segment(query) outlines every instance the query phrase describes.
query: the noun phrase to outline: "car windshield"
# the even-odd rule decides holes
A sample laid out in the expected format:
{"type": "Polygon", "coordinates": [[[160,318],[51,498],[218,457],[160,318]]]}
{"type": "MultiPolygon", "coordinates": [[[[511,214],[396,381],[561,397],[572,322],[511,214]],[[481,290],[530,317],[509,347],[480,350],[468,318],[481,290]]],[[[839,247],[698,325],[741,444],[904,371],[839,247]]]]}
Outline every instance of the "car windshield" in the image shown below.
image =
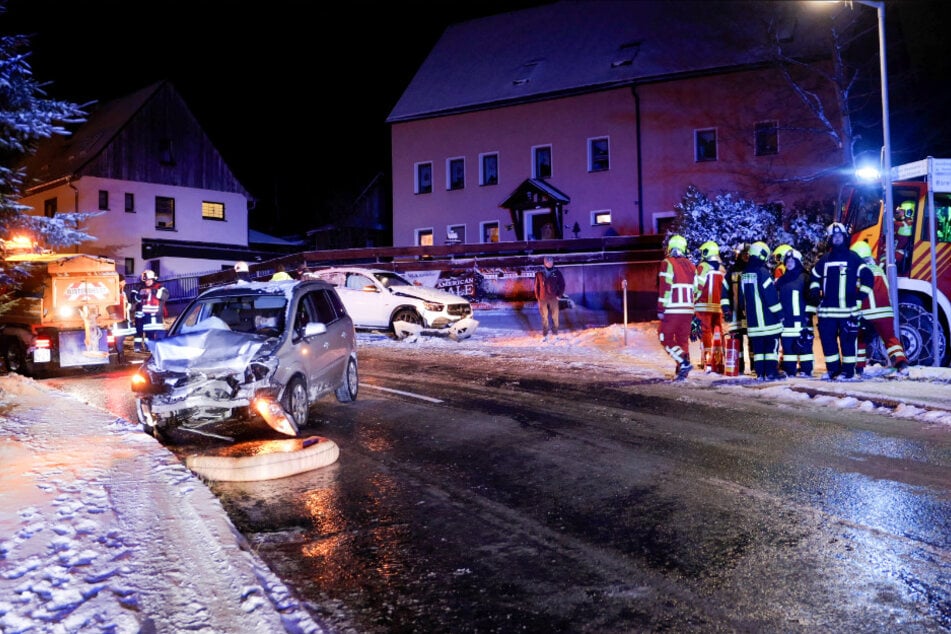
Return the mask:
{"type": "Polygon", "coordinates": [[[408,286],[413,286],[413,283],[393,272],[376,272],[374,275],[384,287],[388,288],[392,286],[399,286],[403,285],[408,286]]]}
{"type": "Polygon", "coordinates": [[[185,333],[214,328],[226,328],[232,331],[276,336],[282,333],[285,327],[285,309],[288,301],[284,295],[247,295],[209,298],[197,301],[183,314],[179,323],[179,332],[185,333]]]}

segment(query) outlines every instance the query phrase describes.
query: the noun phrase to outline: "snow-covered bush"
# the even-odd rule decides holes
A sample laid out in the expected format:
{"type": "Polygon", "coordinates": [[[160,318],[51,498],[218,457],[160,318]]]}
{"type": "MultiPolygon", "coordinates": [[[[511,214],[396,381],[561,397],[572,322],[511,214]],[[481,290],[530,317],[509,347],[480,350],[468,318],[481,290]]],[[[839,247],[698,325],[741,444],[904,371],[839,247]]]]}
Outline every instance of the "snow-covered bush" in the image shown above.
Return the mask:
{"type": "Polygon", "coordinates": [[[680,234],[687,240],[691,259],[699,263],[699,246],[707,241],[715,241],[720,247],[721,261],[729,268],[734,262],[736,248],[761,240],[774,248],[782,244],[788,244],[803,253],[805,266],[809,267],[818,257],[824,247],[825,228],[832,219],[832,205],[820,202],[800,203],[786,211],[782,205],[773,203],[762,204],[747,200],[734,193],[719,194],[712,199],[691,184],[680,202],[673,207],[677,213],[667,235],[680,234]]]}

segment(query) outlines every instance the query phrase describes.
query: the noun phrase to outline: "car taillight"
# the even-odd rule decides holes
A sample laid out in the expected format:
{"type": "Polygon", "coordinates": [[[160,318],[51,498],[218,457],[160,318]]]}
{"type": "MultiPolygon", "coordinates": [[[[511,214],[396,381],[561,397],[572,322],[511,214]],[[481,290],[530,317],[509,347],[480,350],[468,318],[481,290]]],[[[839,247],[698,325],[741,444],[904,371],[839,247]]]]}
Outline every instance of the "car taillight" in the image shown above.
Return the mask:
{"type": "Polygon", "coordinates": [[[36,348],[51,349],[52,347],[52,340],[48,337],[36,337],[34,341],[34,345],[36,348]]]}

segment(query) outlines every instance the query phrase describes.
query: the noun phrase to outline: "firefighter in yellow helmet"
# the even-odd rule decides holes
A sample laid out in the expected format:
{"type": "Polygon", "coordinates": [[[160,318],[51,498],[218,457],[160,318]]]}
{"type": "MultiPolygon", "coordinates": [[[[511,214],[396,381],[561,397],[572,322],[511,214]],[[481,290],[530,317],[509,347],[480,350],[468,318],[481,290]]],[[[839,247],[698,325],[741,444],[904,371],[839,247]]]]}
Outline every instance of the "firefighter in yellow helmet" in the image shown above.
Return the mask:
{"type": "Polygon", "coordinates": [[[770,252],[768,245],[764,242],[758,241],[751,245],[749,251],[749,261],[740,278],[740,301],[744,306],[747,324],[747,333],[752,351],[751,365],[759,381],[772,381],[786,378],[779,373],[779,340],[782,329],[782,308],[774,281],[768,267],[770,252]]]}
{"type": "Polygon", "coordinates": [[[873,258],[869,244],[861,240],[852,245],[851,250],[861,257],[874,276],[871,291],[863,297],[861,307],[861,316],[867,327],[860,328],[858,336],[856,374],[862,375],[866,364],[867,346],[876,334],[881,337],[887,355],[891,363],[891,371],[904,378],[909,375],[909,364],[901,342],[894,329],[894,312],[890,302],[889,291],[886,274],[873,258]]]}
{"type": "Polygon", "coordinates": [[[696,268],[696,285],[695,306],[696,318],[699,322],[702,351],[702,361],[705,373],[723,372],[722,358],[716,358],[714,343],[716,331],[719,331],[720,343],[720,350],[722,354],[722,337],[724,333],[724,325],[722,303],[729,303],[729,289],[726,278],[726,270],[720,259],[718,243],[708,240],[699,247],[701,261],[696,268]]]}
{"type": "Polygon", "coordinates": [[[693,367],[690,362],[690,337],[691,325],[695,312],[694,304],[695,290],[695,266],[687,256],[687,243],[684,237],[674,234],[668,240],[667,255],[661,264],[659,274],[657,314],[660,321],[658,330],[659,340],[665,350],[676,363],[675,380],[685,380],[693,367]]]}
{"type": "Polygon", "coordinates": [[[784,261],[787,253],[794,248],[787,244],[783,244],[778,246],[772,251],[770,264],[773,268],[773,276],[775,280],[782,276],[785,271],[785,266],[784,261]]]}
{"type": "Polygon", "coordinates": [[[896,210],[895,217],[895,257],[897,272],[906,273],[911,259],[914,219],[916,208],[915,202],[909,200],[901,203],[896,210]]]}

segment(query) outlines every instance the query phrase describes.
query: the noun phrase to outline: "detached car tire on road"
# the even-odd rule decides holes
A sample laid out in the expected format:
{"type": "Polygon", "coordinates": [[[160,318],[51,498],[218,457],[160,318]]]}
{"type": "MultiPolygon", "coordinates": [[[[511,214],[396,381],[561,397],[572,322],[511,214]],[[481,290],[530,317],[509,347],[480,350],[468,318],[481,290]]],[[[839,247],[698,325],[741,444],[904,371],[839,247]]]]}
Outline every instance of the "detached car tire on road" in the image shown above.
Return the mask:
{"type": "Polygon", "coordinates": [[[202,433],[201,428],[226,421],[241,420],[256,425],[262,421],[285,435],[297,436],[308,421],[310,407],[320,399],[333,393],[340,402],[353,402],[358,396],[359,380],[354,324],[332,285],[319,280],[292,280],[275,282],[240,282],[206,290],[188,305],[172,325],[166,338],[153,342],[150,356],[132,378],[138,421],[147,433],[166,440],[174,429],[202,433]]]}

